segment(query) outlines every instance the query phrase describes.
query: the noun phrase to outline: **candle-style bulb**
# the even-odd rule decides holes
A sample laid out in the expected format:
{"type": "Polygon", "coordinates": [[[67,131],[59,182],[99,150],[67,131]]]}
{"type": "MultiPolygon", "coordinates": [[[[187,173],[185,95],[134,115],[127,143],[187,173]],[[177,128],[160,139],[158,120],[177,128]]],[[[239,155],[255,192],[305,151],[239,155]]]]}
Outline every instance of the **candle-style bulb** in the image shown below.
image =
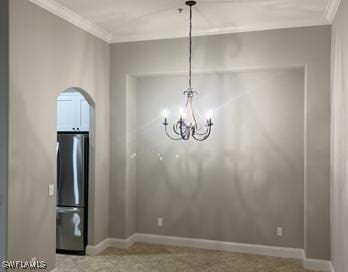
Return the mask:
{"type": "Polygon", "coordinates": [[[169,114],[168,110],[163,110],[162,113],[162,117],[167,118],[169,114]]]}
{"type": "Polygon", "coordinates": [[[214,111],[210,110],[206,113],[206,117],[209,121],[210,120],[213,118],[213,112],[214,111]]]}

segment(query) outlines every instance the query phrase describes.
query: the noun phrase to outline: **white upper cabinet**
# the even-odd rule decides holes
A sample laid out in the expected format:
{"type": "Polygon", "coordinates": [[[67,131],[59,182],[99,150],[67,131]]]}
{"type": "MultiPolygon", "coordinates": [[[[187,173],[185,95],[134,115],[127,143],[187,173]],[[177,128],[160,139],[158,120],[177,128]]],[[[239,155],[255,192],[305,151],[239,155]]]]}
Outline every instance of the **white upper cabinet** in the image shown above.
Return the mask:
{"type": "Polygon", "coordinates": [[[74,96],[64,96],[62,95],[58,98],[57,103],[57,130],[60,131],[72,131],[74,127],[75,129],[76,119],[76,111],[75,100],[74,96]]]}
{"type": "Polygon", "coordinates": [[[57,131],[63,132],[72,131],[83,131],[81,132],[89,131],[90,121],[90,107],[88,103],[85,99],[80,93],[76,92],[75,93],[64,93],[60,95],[57,99],[57,131]]]}
{"type": "Polygon", "coordinates": [[[80,112],[79,125],[81,130],[84,131],[89,131],[90,125],[90,106],[87,101],[83,98],[79,100],[80,112]]]}

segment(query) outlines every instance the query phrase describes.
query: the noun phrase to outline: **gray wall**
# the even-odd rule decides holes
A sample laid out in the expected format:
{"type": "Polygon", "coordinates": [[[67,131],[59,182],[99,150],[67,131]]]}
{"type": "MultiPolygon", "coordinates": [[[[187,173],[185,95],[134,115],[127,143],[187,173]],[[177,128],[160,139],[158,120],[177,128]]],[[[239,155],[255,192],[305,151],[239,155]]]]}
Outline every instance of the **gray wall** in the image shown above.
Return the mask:
{"type": "Polygon", "coordinates": [[[56,182],[56,98],[59,93],[71,87],[78,87],[86,91],[95,103],[95,131],[92,149],[95,155],[95,167],[91,170],[94,175],[94,187],[91,206],[89,212],[93,219],[89,234],[90,244],[95,244],[108,237],[108,202],[109,166],[109,108],[110,46],[102,41],[27,1],[13,0],[10,4],[10,105],[9,181],[8,254],[11,259],[29,259],[33,257],[48,262],[50,270],[55,265],[55,198],[48,198],[48,184],[56,182]]]}
{"type": "Polygon", "coordinates": [[[348,184],[347,180],[348,168],[347,140],[348,134],[347,114],[348,108],[348,15],[348,1],[341,1],[341,5],[338,12],[332,27],[332,120],[332,167],[331,201],[332,261],[336,272],[344,272],[348,271],[348,184]]]}
{"type": "Polygon", "coordinates": [[[182,92],[187,86],[187,76],[155,76],[138,78],[137,87],[137,117],[136,166],[134,170],[136,174],[137,233],[154,233],[174,236],[298,248],[304,247],[304,75],[304,68],[281,69],[196,75],[193,79],[193,86],[199,93],[194,104],[204,123],[206,111],[214,109],[214,122],[213,133],[206,142],[174,142],[166,138],[161,123],[161,106],[172,112],[168,120],[178,119],[178,110],[184,103],[182,92]],[[276,226],[284,227],[284,237],[280,238],[276,236],[276,226]],[[163,218],[165,225],[161,228],[157,227],[157,217],[163,218]]]}
{"type": "MultiPolygon", "coordinates": [[[[283,67],[293,65],[306,67],[305,87],[306,91],[305,102],[307,117],[305,121],[305,136],[304,223],[304,247],[308,258],[330,259],[329,216],[329,184],[330,160],[330,26],[303,28],[245,33],[195,38],[193,52],[193,69],[197,71],[226,70],[238,70],[248,68],[283,67]]],[[[140,42],[119,44],[112,45],[111,102],[111,151],[110,208],[110,235],[114,237],[123,238],[128,236],[130,227],[128,202],[125,198],[126,194],[132,197],[131,205],[136,205],[140,186],[136,194],[129,194],[130,182],[126,170],[130,166],[129,158],[133,149],[132,140],[129,134],[127,122],[128,116],[134,109],[127,110],[127,75],[135,75],[147,73],[174,73],[187,71],[187,39],[182,39],[140,42]]],[[[131,228],[144,229],[136,220],[131,228]]],[[[202,218],[205,214],[205,210],[197,211],[202,218]]],[[[161,205],[166,207],[166,199],[162,199],[161,205]]],[[[197,229],[192,229],[190,233],[198,233],[197,229]]],[[[155,137],[165,137],[161,134],[155,137]]],[[[187,223],[182,219],[181,224],[187,223]]],[[[146,188],[149,190],[157,188],[146,188]]]]}
{"type": "Polygon", "coordinates": [[[127,139],[126,149],[127,148],[126,154],[130,154],[130,159],[126,165],[126,210],[125,223],[126,237],[130,236],[136,232],[136,196],[137,170],[136,172],[137,160],[136,156],[137,148],[137,128],[138,130],[137,117],[138,113],[137,108],[137,79],[133,77],[129,76],[127,79],[127,121],[126,125],[127,139]]]}
{"type": "MultiPolygon", "coordinates": [[[[9,39],[8,31],[9,25],[9,15],[8,0],[0,1],[0,60],[1,58],[0,67],[0,262],[5,259],[6,253],[6,237],[7,215],[7,191],[8,169],[8,117],[9,89],[9,60],[8,62],[9,54],[8,49],[9,39]]],[[[3,271],[1,266],[0,271],[3,271]]]]}

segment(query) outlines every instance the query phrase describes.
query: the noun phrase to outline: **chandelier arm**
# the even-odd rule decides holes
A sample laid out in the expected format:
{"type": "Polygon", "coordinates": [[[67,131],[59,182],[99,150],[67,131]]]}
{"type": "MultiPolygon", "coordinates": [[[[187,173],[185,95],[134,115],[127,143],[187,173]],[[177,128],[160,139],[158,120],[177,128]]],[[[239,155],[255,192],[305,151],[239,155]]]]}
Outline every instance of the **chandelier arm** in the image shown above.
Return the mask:
{"type": "Polygon", "coordinates": [[[177,123],[173,125],[173,129],[174,133],[180,136],[181,136],[180,132],[179,132],[177,127],[178,125],[178,123],[177,123]]]}
{"type": "MultiPolygon", "coordinates": [[[[200,123],[197,122],[197,124],[195,128],[196,132],[197,130],[198,132],[203,130],[206,126],[204,126],[200,123]]],[[[206,132],[206,129],[205,130],[206,132]]]]}
{"type": "Polygon", "coordinates": [[[178,140],[182,140],[181,136],[180,138],[177,138],[169,134],[167,126],[165,126],[165,132],[168,137],[173,140],[180,141],[178,140]]]}
{"type": "Polygon", "coordinates": [[[209,136],[206,136],[202,138],[201,139],[195,136],[191,136],[197,141],[202,142],[206,140],[209,136]]]}
{"type": "Polygon", "coordinates": [[[175,132],[180,136],[183,138],[182,125],[182,119],[181,119],[176,123],[175,128],[175,132]]]}
{"type": "Polygon", "coordinates": [[[177,122],[177,126],[180,128],[176,128],[176,133],[181,136],[182,140],[188,140],[190,137],[190,127],[187,126],[184,122],[182,118],[181,118],[179,122],[177,122]],[[177,129],[179,129],[179,134],[177,130],[177,129]]]}
{"type": "MultiPolygon", "coordinates": [[[[193,134],[192,136],[195,140],[199,141],[203,141],[205,140],[210,136],[211,132],[211,126],[209,126],[209,127],[206,134],[205,135],[201,135],[199,136],[204,136],[203,138],[195,137],[197,136],[193,134]]],[[[198,133],[197,135],[199,135],[198,133]]]]}
{"type": "Polygon", "coordinates": [[[184,129],[183,127],[183,123],[182,118],[179,122],[178,121],[174,127],[173,125],[173,130],[175,134],[179,135],[182,140],[187,140],[189,137],[189,132],[185,124],[184,129]]]}
{"type": "Polygon", "coordinates": [[[180,130],[180,134],[183,140],[188,140],[189,138],[190,133],[189,132],[186,125],[185,126],[184,130],[183,127],[183,121],[181,118],[179,125],[180,130]]]}
{"type": "Polygon", "coordinates": [[[203,133],[200,133],[200,131],[201,131],[205,128],[202,126],[198,126],[197,124],[196,131],[198,131],[197,134],[205,134],[207,130],[206,127],[203,133]]]}
{"type": "Polygon", "coordinates": [[[197,131],[199,130],[195,130],[195,134],[200,136],[204,136],[208,133],[209,129],[210,128],[206,128],[204,132],[200,133],[200,132],[197,131]]]}
{"type": "Polygon", "coordinates": [[[180,134],[182,139],[185,140],[185,133],[183,129],[182,128],[182,123],[183,123],[181,118],[179,124],[180,134]]]}

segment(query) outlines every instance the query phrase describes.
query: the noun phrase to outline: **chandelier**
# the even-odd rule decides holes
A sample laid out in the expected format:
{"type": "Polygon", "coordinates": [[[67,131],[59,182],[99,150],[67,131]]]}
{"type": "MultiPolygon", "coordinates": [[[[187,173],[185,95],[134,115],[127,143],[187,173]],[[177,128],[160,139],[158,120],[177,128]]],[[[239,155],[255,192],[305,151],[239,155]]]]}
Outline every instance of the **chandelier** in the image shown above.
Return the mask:
{"type": "Polygon", "coordinates": [[[196,5],[196,1],[187,1],[185,5],[189,6],[190,12],[189,42],[189,85],[188,89],[183,92],[186,97],[185,107],[180,110],[180,115],[179,119],[174,122],[173,125],[169,125],[168,118],[168,112],[166,111],[163,112],[164,117],[164,121],[163,123],[166,135],[173,140],[181,140],[188,141],[191,137],[195,140],[199,141],[203,141],[207,139],[211,134],[212,120],[212,114],[210,111],[207,115],[207,118],[205,124],[200,122],[200,121],[196,116],[194,112],[192,104],[194,96],[197,95],[197,91],[193,91],[192,84],[192,7],[196,5]]]}

